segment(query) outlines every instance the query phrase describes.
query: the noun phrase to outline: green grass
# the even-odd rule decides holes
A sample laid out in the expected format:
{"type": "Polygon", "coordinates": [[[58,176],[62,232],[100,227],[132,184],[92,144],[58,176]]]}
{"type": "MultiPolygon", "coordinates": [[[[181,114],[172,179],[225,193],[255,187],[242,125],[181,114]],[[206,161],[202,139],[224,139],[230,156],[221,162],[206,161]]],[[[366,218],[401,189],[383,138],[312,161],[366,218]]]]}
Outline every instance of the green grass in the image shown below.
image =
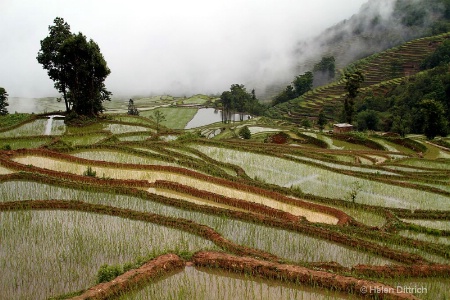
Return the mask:
{"type": "Polygon", "coordinates": [[[12,114],[4,115],[5,116],[0,115],[0,129],[1,129],[17,125],[33,117],[32,115],[23,113],[14,113],[16,114],[12,114]]]}
{"type": "Polygon", "coordinates": [[[10,146],[12,150],[20,149],[25,148],[38,148],[42,146],[51,142],[51,138],[50,137],[46,138],[44,137],[34,138],[30,137],[32,138],[0,138],[0,149],[8,145],[10,146]]]}
{"type": "Polygon", "coordinates": [[[91,145],[96,143],[108,137],[109,136],[105,133],[90,133],[92,134],[84,135],[65,135],[61,137],[61,140],[66,143],[73,146],[87,145],[91,145]]]}
{"type": "MultiPolygon", "coordinates": [[[[162,122],[162,126],[163,125],[169,128],[176,129],[181,129],[185,128],[186,124],[193,118],[196,113],[198,109],[196,108],[186,108],[164,107],[156,109],[161,111],[165,116],[166,120],[162,122]]],[[[148,110],[146,111],[142,111],[141,114],[142,116],[150,118],[154,116],[154,110],[148,110]]]]}

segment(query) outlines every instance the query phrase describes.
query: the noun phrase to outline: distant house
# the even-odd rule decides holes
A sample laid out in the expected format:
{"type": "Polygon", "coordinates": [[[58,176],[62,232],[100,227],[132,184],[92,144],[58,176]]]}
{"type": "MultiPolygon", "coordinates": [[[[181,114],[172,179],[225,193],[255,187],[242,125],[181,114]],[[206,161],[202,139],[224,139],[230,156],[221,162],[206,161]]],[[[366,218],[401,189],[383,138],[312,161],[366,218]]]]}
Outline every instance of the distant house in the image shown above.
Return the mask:
{"type": "Polygon", "coordinates": [[[333,124],[333,133],[344,133],[348,132],[353,131],[353,125],[346,123],[341,123],[337,124],[333,124]]]}

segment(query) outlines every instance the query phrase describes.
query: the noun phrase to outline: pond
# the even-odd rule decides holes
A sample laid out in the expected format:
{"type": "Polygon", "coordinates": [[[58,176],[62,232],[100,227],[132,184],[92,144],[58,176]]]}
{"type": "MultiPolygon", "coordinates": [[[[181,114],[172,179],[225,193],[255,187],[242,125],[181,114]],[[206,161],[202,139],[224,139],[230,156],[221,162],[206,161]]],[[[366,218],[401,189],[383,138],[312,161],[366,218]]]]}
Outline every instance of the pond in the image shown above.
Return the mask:
{"type": "MultiPolygon", "coordinates": [[[[201,108],[187,124],[185,128],[186,129],[190,129],[207,125],[219,122],[222,122],[222,116],[221,111],[213,108],[201,108]]],[[[240,119],[240,115],[235,113],[232,117],[232,121],[239,121],[240,119]]],[[[243,120],[247,120],[252,117],[250,116],[245,114],[243,120]]]]}

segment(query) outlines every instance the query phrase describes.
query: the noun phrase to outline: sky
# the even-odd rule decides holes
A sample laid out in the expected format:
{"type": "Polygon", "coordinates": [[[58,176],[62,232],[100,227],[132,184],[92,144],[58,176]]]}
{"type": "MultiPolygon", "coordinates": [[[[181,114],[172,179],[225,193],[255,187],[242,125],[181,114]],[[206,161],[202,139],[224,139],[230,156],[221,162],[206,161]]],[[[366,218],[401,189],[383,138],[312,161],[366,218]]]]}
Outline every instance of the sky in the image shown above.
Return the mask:
{"type": "Polygon", "coordinates": [[[291,69],[298,59],[292,53],[298,41],[315,36],[327,28],[357,13],[366,0],[170,0],[153,1],[129,0],[125,1],[105,0],[0,0],[0,86],[6,89],[10,97],[46,97],[58,95],[46,72],[36,59],[40,46],[40,41],[48,35],[48,28],[56,17],[62,17],[70,26],[73,33],[81,32],[98,44],[111,72],[105,83],[108,90],[118,97],[156,94],[191,95],[199,93],[208,94],[219,94],[235,83],[244,84],[249,89],[262,89],[271,82],[284,80],[288,82],[292,79],[291,69]]]}

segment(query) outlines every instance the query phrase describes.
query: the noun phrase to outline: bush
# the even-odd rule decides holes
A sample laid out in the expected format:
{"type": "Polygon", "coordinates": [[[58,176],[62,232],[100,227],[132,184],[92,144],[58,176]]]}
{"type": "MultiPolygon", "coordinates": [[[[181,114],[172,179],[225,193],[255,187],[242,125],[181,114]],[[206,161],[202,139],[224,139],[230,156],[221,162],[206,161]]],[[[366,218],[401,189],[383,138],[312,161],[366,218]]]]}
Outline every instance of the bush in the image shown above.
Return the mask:
{"type": "Polygon", "coordinates": [[[110,266],[106,264],[101,266],[97,274],[97,283],[108,282],[112,280],[123,273],[123,269],[122,267],[118,265],[114,265],[110,266]]]}
{"type": "Polygon", "coordinates": [[[239,131],[239,136],[245,139],[250,139],[251,137],[251,133],[248,127],[249,126],[246,126],[242,127],[239,131]]]}
{"type": "Polygon", "coordinates": [[[83,175],[85,176],[96,177],[97,174],[95,170],[93,170],[89,165],[87,169],[84,173],[83,171],[83,175]]]}

